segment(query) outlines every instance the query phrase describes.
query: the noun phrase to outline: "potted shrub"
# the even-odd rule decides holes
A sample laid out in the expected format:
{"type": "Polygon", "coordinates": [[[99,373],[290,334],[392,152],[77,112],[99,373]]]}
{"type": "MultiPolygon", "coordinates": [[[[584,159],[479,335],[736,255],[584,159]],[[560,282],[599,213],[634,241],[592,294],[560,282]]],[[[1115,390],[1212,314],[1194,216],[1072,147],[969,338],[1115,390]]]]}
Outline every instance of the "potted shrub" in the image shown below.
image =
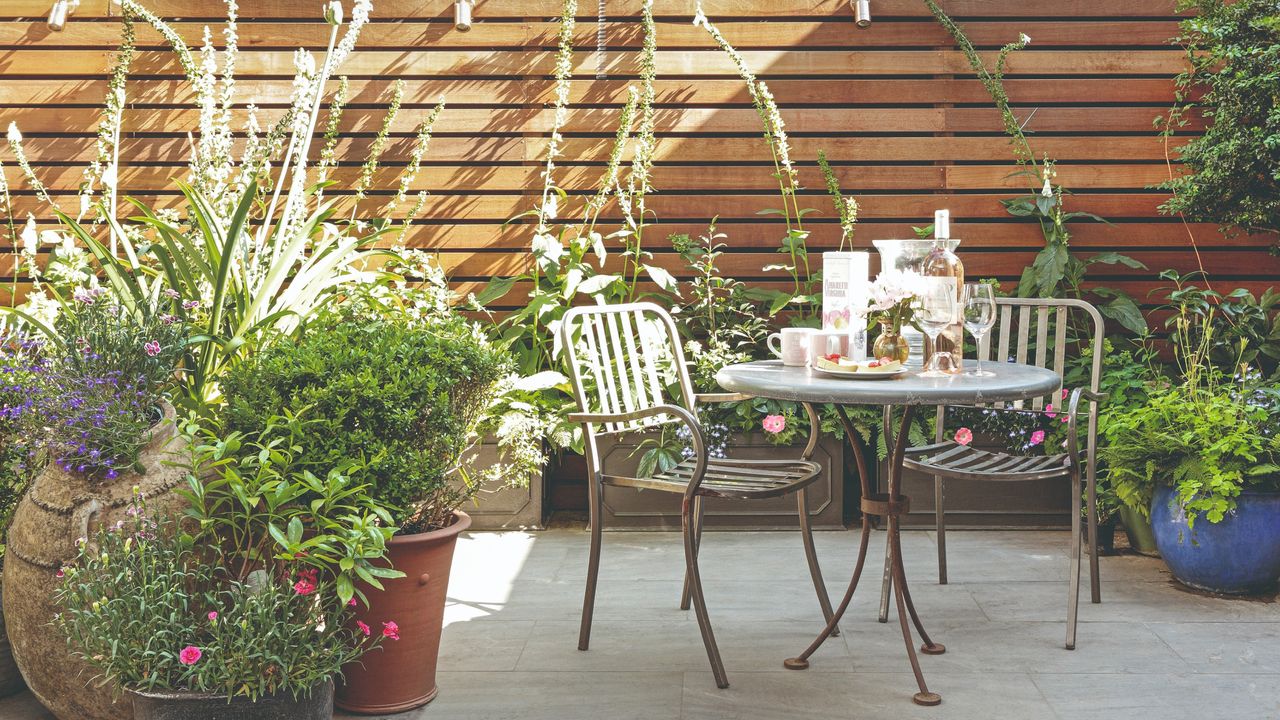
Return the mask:
{"type": "Polygon", "coordinates": [[[1150,513],[1157,548],[1178,581],[1192,587],[1220,593],[1241,594],[1269,589],[1280,577],[1280,439],[1275,420],[1280,411],[1280,389],[1244,364],[1228,363],[1225,370],[1212,361],[1223,297],[1187,284],[1185,278],[1169,275],[1176,280],[1170,324],[1178,371],[1174,379],[1159,382],[1146,401],[1117,414],[1106,427],[1103,454],[1119,497],[1130,506],[1150,513]]]}
{"type": "MultiPolygon", "coordinates": [[[[347,624],[352,609],[338,597],[325,559],[294,557],[269,536],[270,523],[285,520],[291,535],[304,511],[340,524],[338,513],[360,511],[360,489],[337,472],[329,477],[330,485],[354,490],[336,503],[319,491],[305,493],[322,498],[319,504],[292,503],[293,511],[243,503],[241,519],[208,521],[207,509],[225,510],[219,502],[237,502],[236,490],[275,490],[281,496],[306,486],[306,478],[245,457],[248,463],[212,461],[223,473],[205,487],[193,479],[197,494],[207,502],[192,513],[201,523],[148,518],[140,493],[129,507],[129,516],[81,541],[76,560],[58,572],[63,580],[55,595],[61,610],[55,621],[74,653],[92,666],[113,690],[129,694],[135,720],[215,720],[226,717],[292,720],[326,720],[332,717],[334,679],[342,667],[382,641],[347,624]],[[242,550],[247,546],[264,551],[256,557],[242,550]]],[[[314,547],[331,549],[345,546],[331,528],[313,528],[314,547]]],[[[204,462],[222,453],[207,446],[195,454],[204,462]]],[[[239,446],[234,436],[219,443],[222,449],[239,446]]],[[[377,539],[369,555],[377,556],[377,539]]]]}
{"type": "MultiPolygon", "coordinates": [[[[459,509],[475,487],[450,482],[450,477],[474,437],[476,424],[489,402],[494,383],[506,371],[501,357],[473,324],[452,311],[443,293],[432,303],[402,303],[397,293],[357,296],[310,323],[296,339],[279,343],[228,374],[224,388],[228,402],[226,415],[230,429],[252,432],[276,407],[288,412],[308,411],[318,424],[296,442],[303,461],[330,465],[358,458],[362,467],[352,475],[369,486],[369,496],[386,508],[399,530],[386,546],[390,562],[408,577],[386,581],[384,590],[368,593],[368,608],[357,608],[356,617],[373,627],[382,618],[396,616],[402,640],[345,668],[346,682],[338,691],[337,706],[362,713],[395,713],[425,704],[436,695],[435,668],[450,566],[457,535],[469,526],[469,517],[459,509]]],[[[367,583],[375,579],[360,572],[358,579],[367,583]]],[[[339,577],[339,591],[351,591],[339,577]]]]}
{"type": "MultiPolygon", "coordinates": [[[[19,419],[26,399],[24,391],[31,381],[30,373],[37,366],[41,343],[34,337],[19,330],[0,327],[0,538],[7,532],[14,511],[37,468],[21,443],[19,419]]],[[[0,698],[20,691],[25,685],[12,653],[5,629],[3,614],[0,612],[0,698]]],[[[0,542],[0,558],[3,558],[4,545],[0,542]]]]}

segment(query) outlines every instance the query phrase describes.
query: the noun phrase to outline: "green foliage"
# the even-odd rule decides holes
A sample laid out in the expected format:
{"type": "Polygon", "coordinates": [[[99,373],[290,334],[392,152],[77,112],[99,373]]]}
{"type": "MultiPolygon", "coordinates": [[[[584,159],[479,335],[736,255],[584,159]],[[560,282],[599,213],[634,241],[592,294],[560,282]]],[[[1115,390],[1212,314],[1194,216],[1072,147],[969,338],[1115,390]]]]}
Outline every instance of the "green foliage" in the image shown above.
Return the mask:
{"type": "Polygon", "coordinates": [[[235,432],[223,434],[191,423],[184,428],[191,454],[187,489],[180,491],[190,506],[185,514],[196,522],[200,532],[223,548],[222,566],[236,581],[245,582],[251,573],[265,569],[274,576],[293,568],[312,567],[334,582],[338,599],[344,605],[357,595],[365,599],[356,586],[357,579],[381,590],[380,578],[400,577],[404,574],[382,565],[387,542],[397,530],[388,511],[368,496],[368,487],[354,480],[364,469],[358,460],[348,460],[324,472],[307,463],[303,447],[312,433],[325,430],[317,420],[289,416],[268,418],[264,429],[254,437],[235,432]]]}
{"type": "Polygon", "coordinates": [[[158,523],[139,513],[128,523],[102,529],[88,542],[81,541],[77,559],[62,571],[64,582],[54,593],[61,610],[53,624],[66,635],[70,650],[94,667],[115,690],[184,690],[258,699],[272,693],[304,694],[377,644],[347,627],[348,611],[323,585],[301,592],[291,585],[300,574],[258,574],[251,583],[227,579],[218,565],[218,544],[206,544],[169,521],[158,523]]]}
{"type": "MultiPolygon", "coordinates": [[[[1198,272],[1180,274],[1174,270],[1166,270],[1159,276],[1174,283],[1167,300],[1193,316],[1189,325],[1190,335],[1174,333],[1170,336],[1175,343],[1185,343],[1193,346],[1204,341],[1204,333],[1209,335],[1209,359],[1217,366],[1234,373],[1242,366],[1247,366],[1273,381],[1280,380],[1280,293],[1271,287],[1259,298],[1244,288],[1238,288],[1224,295],[1195,283],[1205,278],[1198,272]]],[[[1182,317],[1180,313],[1171,316],[1166,322],[1166,329],[1174,330],[1182,317]]],[[[1192,351],[1188,346],[1182,354],[1192,351]]]]}
{"type": "Polygon", "coordinates": [[[1184,48],[1190,69],[1177,78],[1178,97],[1168,117],[1157,121],[1169,135],[1186,125],[1188,112],[1200,108],[1211,123],[1203,135],[1192,136],[1179,155],[1191,172],[1162,185],[1174,194],[1161,208],[1165,213],[1182,213],[1191,221],[1212,222],[1247,230],[1280,230],[1280,15],[1273,0],[1183,0],[1179,9],[1194,9],[1197,13],[1181,22],[1181,34],[1175,41],[1184,48]]]}
{"type": "Polygon", "coordinates": [[[318,317],[298,337],[276,343],[230,371],[225,380],[227,430],[253,434],[261,432],[273,416],[285,411],[314,418],[317,423],[299,443],[305,464],[317,464],[325,473],[353,459],[361,462],[354,478],[369,485],[371,497],[391,509],[396,522],[411,532],[448,525],[450,515],[472,492],[449,480],[473,437],[476,424],[488,404],[494,384],[505,372],[501,353],[487,342],[469,321],[452,313],[415,323],[368,316],[344,317],[340,311],[318,317]]]}

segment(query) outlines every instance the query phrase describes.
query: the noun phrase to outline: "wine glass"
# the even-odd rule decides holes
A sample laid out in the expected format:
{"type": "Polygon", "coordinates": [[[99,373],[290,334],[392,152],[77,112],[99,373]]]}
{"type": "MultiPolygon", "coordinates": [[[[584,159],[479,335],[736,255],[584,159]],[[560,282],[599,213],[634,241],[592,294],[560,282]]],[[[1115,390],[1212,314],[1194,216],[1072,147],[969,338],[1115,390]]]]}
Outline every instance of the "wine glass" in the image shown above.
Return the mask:
{"type": "Polygon", "coordinates": [[[946,377],[950,375],[955,364],[950,352],[938,352],[937,347],[937,340],[940,334],[955,321],[957,312],[957,300],[955,286],[950,278],[943,280],[930,282],[919,293],[915,316],[916,324],[930,339],[933,352],[930,356],[922,377],[946,377]]]}
{"type": "Polygon", "coordinates": [[[975,369],[967,375],[978,377],[989,377],[995,374],[981,369],[981,348],[982,338],[994,327],[997,312],[993,289],[990,284],[971,283],[964,286],[963,307],[964,325],[973,337],[978,348],[975,360],[975,369]]]}

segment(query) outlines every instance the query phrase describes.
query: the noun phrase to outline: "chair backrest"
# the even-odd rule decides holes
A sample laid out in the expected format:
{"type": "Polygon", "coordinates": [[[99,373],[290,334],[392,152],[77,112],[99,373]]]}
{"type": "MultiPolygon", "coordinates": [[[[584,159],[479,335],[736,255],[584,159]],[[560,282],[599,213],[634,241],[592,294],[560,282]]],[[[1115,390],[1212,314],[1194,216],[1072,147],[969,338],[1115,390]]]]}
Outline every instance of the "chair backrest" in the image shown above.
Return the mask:
{"type": "MultiPolygon", "coordinates": [[[[978,357],[984,362],[1016,362],[1051,369],[1061,376],[1071,355],[1080,354],[1087,346],[1092,348],[1089,389],[1096,392],[1099,387],[1103,357],[1104,321],[1098,310],[1086,301],[1070,299],[1030,298],[997,298],[998,316],[996,325],[977,348],[978,357]]],[[[1031,410],[1043,410],[1047,404],[1066,410],[1059,397],[1043,396],[1029,400],[1031,410]]],[[[1008,404],[1017,409],[1025,408],[1028,400],[1008,404]]]]}
{"type": "MultiPolygon", "coordinates": [[[[666,404],[678,405],[694,413],[694,393],[677,328],[670,314],[654,303],[641,302],[624,304],[584,306],[571,309],[563,318],[560,329],[562,346],[579,409],[583,413],[628,413],[666,404]],[[667,389],[675,384],[682,397],[672,397],[667,389]]],[[[587,424],[587,443],[594,451],[594,436],[647,429],[672,421],[674,417],[658,415],[627,421],[605,423],[599,426],[587,424]]]]}

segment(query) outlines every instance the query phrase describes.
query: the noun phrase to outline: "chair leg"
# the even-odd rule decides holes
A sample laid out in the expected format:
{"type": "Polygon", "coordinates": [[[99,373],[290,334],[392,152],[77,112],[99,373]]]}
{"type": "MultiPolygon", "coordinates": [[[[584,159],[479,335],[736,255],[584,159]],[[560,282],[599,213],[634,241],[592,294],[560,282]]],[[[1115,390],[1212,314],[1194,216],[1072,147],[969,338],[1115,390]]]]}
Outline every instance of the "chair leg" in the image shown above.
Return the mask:
{"type": "MultiPolygon", "coordinates": [[[[810,519],[808,515],[807,488],[801,488],[797,493],[798,514],[802,538],[811,576],[818,598],[825,622],[830,623],[833,616],[833,611],[823,578],[817,556],[812,531],[810,519]]],[[[830,634],[834,636],[839,636],[839,627],[835,626],[830,634]]]]}
{"type": "Polygon", "coordinates": [[[1075,649],[1076,643],[1082,546],[1084,539],[1082,535],[1082,494],[1081,479],[1078,470],[1072,470],[1072,519],[1067,622],[1066,647],[1069,651],[1075,649]]]}
{"type": "Polygon", "coordinates": [[[589,560],[578,647],[579,651],[586,651],[589,647],[602,543],[602,523],[603,515],[602,490],[597,482],[592,479],[590,489],[590,524],[591,535],[589,560]]]}
{"type": "Polygon", "coordinates": [[[884,565],[878,621],[881,623],[887,623],[888,617],[889,605],[893,582],[892,566],[893,560],[893,545],[889,538],[887,538],[884,565]]]}
{"type": "Polygon", "coordinates": [[[935,501],[936,531],[938,558],[938,582],[942,585],[948,584],[947,569],[945,509],[944,505],[944,477],[935,475],[935,501]]]}
{"type": "Polygon", "coordinates": [[[698,567],[695,512],[692,501],[686,499],[682,511],[682,521],[686,560],[686,570],[689,581],[692,603],[715,679],[717,687],[723,689],[729,686],[725,669],[714,636],[708,615],[698,567]]]}
{"type": "MultiPolygon", "coordinates": [[[[693,499],[695,523],[694,550],[696,556],[700,545],[705,517],[704,516],[703,498],[698,496],[693,499]]],[[[690,607],[690,579],[689,574],[686,570],[681,597],[680,608],[687,611],[690,607]]]]}
{"type": "Polygon", "coordinates": [[[1097,551],[1098,545],[1098,526],[1096,476],[1090,471],[1087,483],[1088,521],[1088,533],[1090,570],[1091,603],[1096,604],[1101,603],[1099,556],[1097,551]]]}

